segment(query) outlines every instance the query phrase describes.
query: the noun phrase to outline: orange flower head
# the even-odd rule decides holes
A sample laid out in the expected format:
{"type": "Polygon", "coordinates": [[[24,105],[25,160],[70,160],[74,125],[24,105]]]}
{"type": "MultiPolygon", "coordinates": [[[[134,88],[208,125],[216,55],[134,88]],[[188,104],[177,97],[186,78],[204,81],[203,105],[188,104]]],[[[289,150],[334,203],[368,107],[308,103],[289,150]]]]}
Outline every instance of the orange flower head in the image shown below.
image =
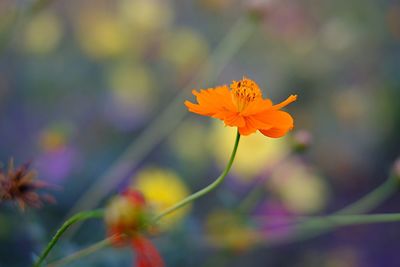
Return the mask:
{"type": "Polygon", "coordinates": [[[189,111],[201,115],[221,119],[228,126],[238,127],[239,133],[246,136],[255,132],[258,130],[266,136],[276,138],[284,136],[290,130],[294,127],[293,117],[289,113],[279,110],[297,99],[297,95],[291,95],[284,101],[278,104],[274,105],[270,99],[263,99],[261,90],[255,82],[245,77],[239,81],[233,81],[229,88],[225,85],[198,91],[194,90],[192,92],[196,97],[198,103],[195,104],[185,100],[185,104],[189,111]]]}

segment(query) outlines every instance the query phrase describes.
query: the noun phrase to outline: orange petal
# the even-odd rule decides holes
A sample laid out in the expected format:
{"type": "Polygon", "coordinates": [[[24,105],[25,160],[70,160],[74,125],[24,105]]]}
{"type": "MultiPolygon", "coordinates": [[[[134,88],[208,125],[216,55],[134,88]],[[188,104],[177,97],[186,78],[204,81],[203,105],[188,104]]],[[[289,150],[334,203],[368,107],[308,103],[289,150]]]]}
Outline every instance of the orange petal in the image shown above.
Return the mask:
{"type": "Polygon", "coordinates": [[[187,107],[190,112],[197,113],[197,114],[207,116],[211,116],[213,113],[208,110],[204,109],[205,108],[197,104],[195,104],[189,101],[185,101],[184,103],[186,107],[187,107]]]}
{"type": "Polygon", "coordinates": [[[257,131],[258,129],[256,125],[252,119],[248,117],[245,117],[245,122],[246,122],[245,126],[241,127],[238,128],[241,135],[246,136],[251,134],[257,131]]]}
{"type": "Polygon", "coordinates": [[[233,103],[231,94],[227,86],[221,86],[214,89],[199,90],[200,92],[193,90],[192,94],[193,93],[196,97],[198,104],[195,104],[185,100],[185,105],[188,107],[189,111],[202,115],[209,116],[213,116],[222,112],[231,111],[231,113],[237,111],[233,103]]]}
{"type": "Polygon", "coordinates": [[[263,122],[269,123],[274,126],[270,129],[260,129],[260,132],[265,135],[269,137],[276,138],[284,136],[287,132],[293,128],[293,119],[290,114],[286,112],[277,110],[271,110],[273,111],[266,112],[264,113],[262,118],[263,122]]]}
{"type": "Polygon", "coordinates": [[[266,136],[273,138],[278,138],[283,136],[291,129],[289,128],[281,128],[283,129],[276,128],[272,128],[268,130],[260,130],[261,133],[266,136]]]}
{"type": "Polygon", "coordinates": [[[272,101],[269,99],[265,99],[259,98],[248,105],[241,113],[244,116],[250,116],[259,113],[268,109],[271,107],[272,107],[272,101]]]}
{"type": "Polygon", "coordinates": [[[257,129],[255,128],[253,128],[247,125],[246,125],[242,127],[240,127],[238,128],[240,135],[245,136],[247,136],[257,131],[257,129]]]}
{"type": "MultiPolygon", "coordinates": [[[[224,121],[227,126],[232,126],[241,127],[245,126],[245,122],[244,118],[237,113],[234,113],[226,112],[226,114],[222,120],[224,121]]],[[[217,118],[219,117],[214,116],[217,118]]]]}
{"type": "Polygon", "coordinates": [[[257,120],[257,116],[247,116],[249,117],[245,117],[246,123],[250,124],[253,128],[260,129],[265,129],[265,130],[269,129],[273,127],[273,125],[266,123],[258,119],[257,120]]]}
{"type": "Polygon", "coordinates": [[[136,266],[139,267],[163,267],[165,266],[164,262],[157,249],[151,242],[151,241],[141,236],[137,236],[132,239],[132,246],[135,251],[136,251],[136,266]]]}
{"type": "Polygon", "coordinates": [[[297,95],[290,95],[287,99],[280,103],[272,106],[273,109],[275,110],[280,109],[297,100],[297,95]]]}
{"type": "Polygon", "coordinates": [[[251,116],[253,117],[257,120],[265,124],[269,125],[273,128],[278,128],[282,129],[287,128],[293,128],[293,120],[292,116],[288,113],[283,111],[277,110],[269,110],[262,113],[255,115],[251,116]]]}

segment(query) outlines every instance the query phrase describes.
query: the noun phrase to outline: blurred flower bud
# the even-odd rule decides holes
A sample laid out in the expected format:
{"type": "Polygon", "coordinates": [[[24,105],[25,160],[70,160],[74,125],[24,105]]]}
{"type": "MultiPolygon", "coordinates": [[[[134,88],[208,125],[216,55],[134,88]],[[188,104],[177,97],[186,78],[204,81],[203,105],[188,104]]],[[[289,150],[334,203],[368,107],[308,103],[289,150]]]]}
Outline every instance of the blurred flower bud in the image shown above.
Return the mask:
{"type": "Polygon", "coordinates": [[[130,245],[136,254],[134,266],[147,267],[161,267],[165,266],[164,262],[156,247],[152,244],[150,240],[144,237],[142,234],[147,228],[151,219],[145,199],[140,191],[130,188],[125,190],[122,194],[115,197],[106,208],[105,217],[105,221],[109,235],[112,239],[113,244],[117,246],[130,245]]]}
{"type": "Polygon", "coordinates": [[[301,153],[305,151],[311,146],[313,139],[311,133],[305,130],[299,130],[294,133],[292,143],[292,148],[294,152],[301,153]]]}
{"type": "Polygon", "coordinates": [[[395,161],[392,168],[392,172],[395,177],[400,180],[400,157],[398,157],[395,161]]]}
{"type": "Polygon", "coordinates": [[[121,194],[113,198],[106,208],[105,217],[105,223],[106,223],[109,236],[118,235],[116,245],[122,245],[124,240],[121,236],[124,235],[127,237],[130,237],[144,230],[149,217],[148,213],[146,211],[146,204],[145,200],[143,196],[139,191],[132,189],[128,189],[121,194]]]}
{"type": "Polygon", "coordinates": [[[273,0],[250,0],[246,2],[245,6],[248,12],[251,17],[257,20],[261,20],[265,18],[269,13],[271,5],[273,4],[273,0]]]}

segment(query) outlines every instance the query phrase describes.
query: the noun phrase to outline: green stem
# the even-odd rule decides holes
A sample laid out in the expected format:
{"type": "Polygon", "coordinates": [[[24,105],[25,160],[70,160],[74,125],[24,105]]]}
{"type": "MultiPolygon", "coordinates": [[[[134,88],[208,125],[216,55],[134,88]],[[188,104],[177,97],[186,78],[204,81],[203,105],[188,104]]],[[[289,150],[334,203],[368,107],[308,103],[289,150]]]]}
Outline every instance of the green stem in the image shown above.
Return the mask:
{"type": "Polygon", "coordinates": [[[336,212],[338,214],[361,213],[367,212],[375,208],[389,197],[393,195],[398,189],[398,180],[392,174],[385,182],[368,194],[352,204],[336,212]]]}
{"type": "Polygon", "coordinates": [[[66,257],[52,263],[48,264],[48,267],[57,267],[62,266],[79,259],[87,256],[98,251],[107,247],[112,244],[112,242],[115,237],[113,236],[108,238],[107,238],[100,241],[88,247],[78,251],[66,257]]]}
{"type": "Polygon", "coordinates": [[[36,267],[40,267],[43,262],[51,250],[55,245],[64,232],[72,225],[77,222],[82,221],[89,219],[96,218],[100,218],[104,215],[104,211],[102,210],[94,210],[90,211],[86,211],[78,213],[66,221],[64,223],[61,227],[56,233],[48,244],[45,249],[40,256],[33,266],[36,267]]]}
{"type": "Polygon", "coordinates": [[[353,225],[368,224],[379,223],[400,222],[400,213],[393,213],[391,214],[368,214],[346,215],[335,215],[327,216],[313,217],[303,218],[307,224],[311,227],[318,226],[323,226],[336,227],[353,225]]]}
{"type": "Polygon", "coordinates": [[[155,217],[154,216],[153,222],[156,222],[165,216],[184,206],[215,189],[216,187],[222,183],[229,172],[231,168],[236,155],[236,154],[240,139],[240,135],[238,131],[236,137],[236,138],[233,150],[230,157],[229,161],[225,169],[221,175],[212,183],[206,187],[199,191],[191,195],[174,205],[164,211],[155,217]]]}
{"type": "MultiPolygon", "coordinates": [[[[382,203],[388,198],[394,194],[398,189],[398,183],[396,179],[391,175],[384,183],[374,190],[357,201],[338,211],[331,216],[355,213],[364,213],[368,212],[372,210],[382,203]]],[[[324,221],[321,221],[318,226],[314,224],[313,230],[309,231],[303,231],[308,228],[310,222],[307,221],[299,225],[300,232],[298,238],[300,240],[307,239],[311,237],[317,236],[328,231],[332,228],[332,224],[324,224],[324,221]]]]}
{"type": "Polygon", "coordinates": [[[254,186],[243,200],[238,203],[237,210],[238,214],[247,214],[251,209],[255,207],[261,198],[265,196],[264,186],[260,186],[260,182],[256,182],[254,186]]]}
{"type": "MultiPolygon", "coordinates": [[[[341,216],[347,214],[364,213],[368,212],[372,210],[382,203],[388,198],[398,191],[399,182],[397,177],[392,174],[385,182],[371,192],[366,195],[357,201],[338,211],[334,213],[330,216],[341,216]]],[[[295,226],[296,230],[296,234],[284,240],[276,241],[266,245],[272,245],[281,243],[296,242],[312,238],[327,232],[334,227],[330,224],[325,224],[326,221],[312,222],[307,220],[299,223],[295,226]]]]}

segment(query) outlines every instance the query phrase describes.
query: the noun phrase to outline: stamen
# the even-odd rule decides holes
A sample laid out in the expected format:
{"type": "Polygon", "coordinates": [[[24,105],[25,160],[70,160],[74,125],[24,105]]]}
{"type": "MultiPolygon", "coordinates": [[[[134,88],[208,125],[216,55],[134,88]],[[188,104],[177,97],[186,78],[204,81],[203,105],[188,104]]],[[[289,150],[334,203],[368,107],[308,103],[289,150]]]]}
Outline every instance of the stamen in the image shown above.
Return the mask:
{"type": "Polygon", "coordinates": [[[257,99],[262,97],[262,94],[257,84],[253,81],[244,77],[241,81],[235,82],[237,81],[233,81],[233,82],[230,87],[231,87],[233,99],[239,111],[241,111],[249,105],[249,104],[257,99]]]}

